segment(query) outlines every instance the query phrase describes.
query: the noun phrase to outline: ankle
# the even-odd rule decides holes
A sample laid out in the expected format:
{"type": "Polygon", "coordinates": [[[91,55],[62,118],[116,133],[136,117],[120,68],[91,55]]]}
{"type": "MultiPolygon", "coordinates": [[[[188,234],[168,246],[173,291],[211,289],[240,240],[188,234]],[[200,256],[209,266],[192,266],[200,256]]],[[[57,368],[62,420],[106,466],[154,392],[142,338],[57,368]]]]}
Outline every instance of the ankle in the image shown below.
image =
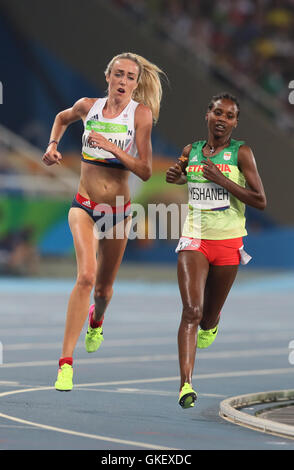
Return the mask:
{"type": "Polygon", "coordinates": [[[71,367],[73,364],[73,358],[71,357],[63,357],[59,359],[59,367],[63,367],[61,366],[65,364],[65,363],[70,365],[71,367]]]}
{"type": "Polygon", "coordinates": [[[95,311],[94,309],[90,314],[90,324],[91,328],[97,328],[102,326],[104,318],[104,313],[102,316],[99,320],[94,319],[94,315],[95,311]]]}

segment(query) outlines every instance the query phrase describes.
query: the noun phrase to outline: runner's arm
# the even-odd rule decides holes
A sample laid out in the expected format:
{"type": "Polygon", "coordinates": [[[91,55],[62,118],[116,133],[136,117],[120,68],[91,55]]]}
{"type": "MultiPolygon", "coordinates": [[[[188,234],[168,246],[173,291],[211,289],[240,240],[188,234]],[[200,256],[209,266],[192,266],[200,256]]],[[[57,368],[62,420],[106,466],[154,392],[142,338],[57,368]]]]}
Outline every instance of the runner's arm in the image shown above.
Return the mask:
{"type": "Polygon", "coordinates": [[[250,147],[244,145],[239,148],[238,159],[239,169],[241,170],[245,178],[247,185],[245,188],[232,181],[223,174],[209,158],[205,161],[202,162],[204,167],[203,172],[203,176],[209,180],[212,181],[226,189],[237,198],[244,203],[257,209],[264,210],[266,206],[266,197],[262,182],[259,174],[253,153],[250,147]]]}
{"type": "Polygon", "coordinates": [[[74,122],[86,117],[88,111],[93,103],[93,99],[89,98],[80,98],[72,107],[62,111],[57,114],[54,121],[52,128],[48,145],[46,151],[43,156],[42,159],[47,166],[52,165],[56,163],[59,164],[62,157],[61,153],[57,151],[57,147],[64,133],[69,125],[74,122]]]}

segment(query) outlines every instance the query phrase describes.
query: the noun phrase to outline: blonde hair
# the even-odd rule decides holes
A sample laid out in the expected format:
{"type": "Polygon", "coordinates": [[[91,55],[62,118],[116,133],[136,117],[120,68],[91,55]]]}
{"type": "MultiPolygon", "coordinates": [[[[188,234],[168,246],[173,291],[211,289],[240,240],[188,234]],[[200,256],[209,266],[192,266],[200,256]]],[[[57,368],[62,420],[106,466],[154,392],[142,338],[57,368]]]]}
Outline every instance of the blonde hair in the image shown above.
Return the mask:
{"type": "Polygon", "coordinates": [[[138,102],[147,105],[151,110],[154,123],[158,122],[162,92],[162,87],[160,78],[160,74],[165,74],[160,68],[143,57],[137,54],[129,52],[122,53],[114,57],[109,63],[106,68],[105,73],[106,77],[110,75],[112,68],[116,60],[123,59],[131,60],[138,65],[139,71],[138,77],[137,79],[138,85],[133,94],[133,99],[138,102]]]}

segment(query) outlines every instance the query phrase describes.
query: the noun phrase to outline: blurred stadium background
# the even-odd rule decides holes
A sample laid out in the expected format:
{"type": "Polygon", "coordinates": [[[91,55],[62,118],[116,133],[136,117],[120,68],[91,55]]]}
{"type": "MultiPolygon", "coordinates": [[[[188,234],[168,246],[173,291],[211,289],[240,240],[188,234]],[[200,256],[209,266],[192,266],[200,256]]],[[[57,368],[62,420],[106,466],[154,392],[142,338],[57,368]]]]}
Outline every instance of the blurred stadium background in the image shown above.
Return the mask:
{"type": "MultiPolygon", "coordinates": [[[[167,74],[169,81],[163,84],[164,93],[160,120],[153,133],[154,166],[152,179],[142,185],[138,179],[132,178],[133,202],[144,204],[161,202],[183,204],[187,201],[187,187],[175,187],[165,183],[165,172],[186,144],[206,136],[204,116],[211,97],[220,91],[229,91],[238,97],[241,107],[240,124],[233,137],[244,140],[253,148],[268,198],[268,207],[263,213],[248,207],[246,249],[253,257],[249,270],[294,269],[294,217],[292,192],[294,169],[293,105],[289,104],[289,82],[294,79],[294,0],[221,0],[109,0],[53,0],[46,2],[35,0],[0,0],[0,48],[2,93],[0,139],[0,271],[2,275],[71,276],[75,275],[75,262],[71,236],[67,221],[67,213],[77,188],[79,173],[82,124],[77,122],[68,129],[59,147],[63,155],[62,167],[45,167],[41,161],[55,115],[83,96],[103,96],[106,90],[104,67],[115,54],[127,51],[137,52],[160,66],[167,74]]],[[[174,252],[177,240],[141,240],[129,241],[121,273],[143,273],[142,266],[156,278],[155,262],[165,268],[166,279],[176,276],[176,256],[174,252]]]]}

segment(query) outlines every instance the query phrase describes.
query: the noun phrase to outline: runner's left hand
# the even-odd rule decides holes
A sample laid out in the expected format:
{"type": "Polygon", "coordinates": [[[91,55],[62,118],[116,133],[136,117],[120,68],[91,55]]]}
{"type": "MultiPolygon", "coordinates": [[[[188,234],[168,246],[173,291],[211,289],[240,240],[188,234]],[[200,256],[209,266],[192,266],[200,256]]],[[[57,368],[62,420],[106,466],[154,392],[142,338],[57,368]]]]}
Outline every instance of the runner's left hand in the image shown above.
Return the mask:
{"type": "Polygon", "coordinates": [[[107,151],[112,152],[114,149],[114,144],[113,143],[108,141],[104,136],[97,132],[93,131],[91,131],[89,135],[88,140],[89,144],[91,144],[94,148],[99,147],[107,151]]]}
{"type": "Polygon", "coordinates": [[[207,160],[202,160],[201,162],[203,165],[203,177],[217,184],[222,185],[222,181],[223,182],[225,177],[216,165],[211,161],[209,157],[207,157],[207,160]]]}

